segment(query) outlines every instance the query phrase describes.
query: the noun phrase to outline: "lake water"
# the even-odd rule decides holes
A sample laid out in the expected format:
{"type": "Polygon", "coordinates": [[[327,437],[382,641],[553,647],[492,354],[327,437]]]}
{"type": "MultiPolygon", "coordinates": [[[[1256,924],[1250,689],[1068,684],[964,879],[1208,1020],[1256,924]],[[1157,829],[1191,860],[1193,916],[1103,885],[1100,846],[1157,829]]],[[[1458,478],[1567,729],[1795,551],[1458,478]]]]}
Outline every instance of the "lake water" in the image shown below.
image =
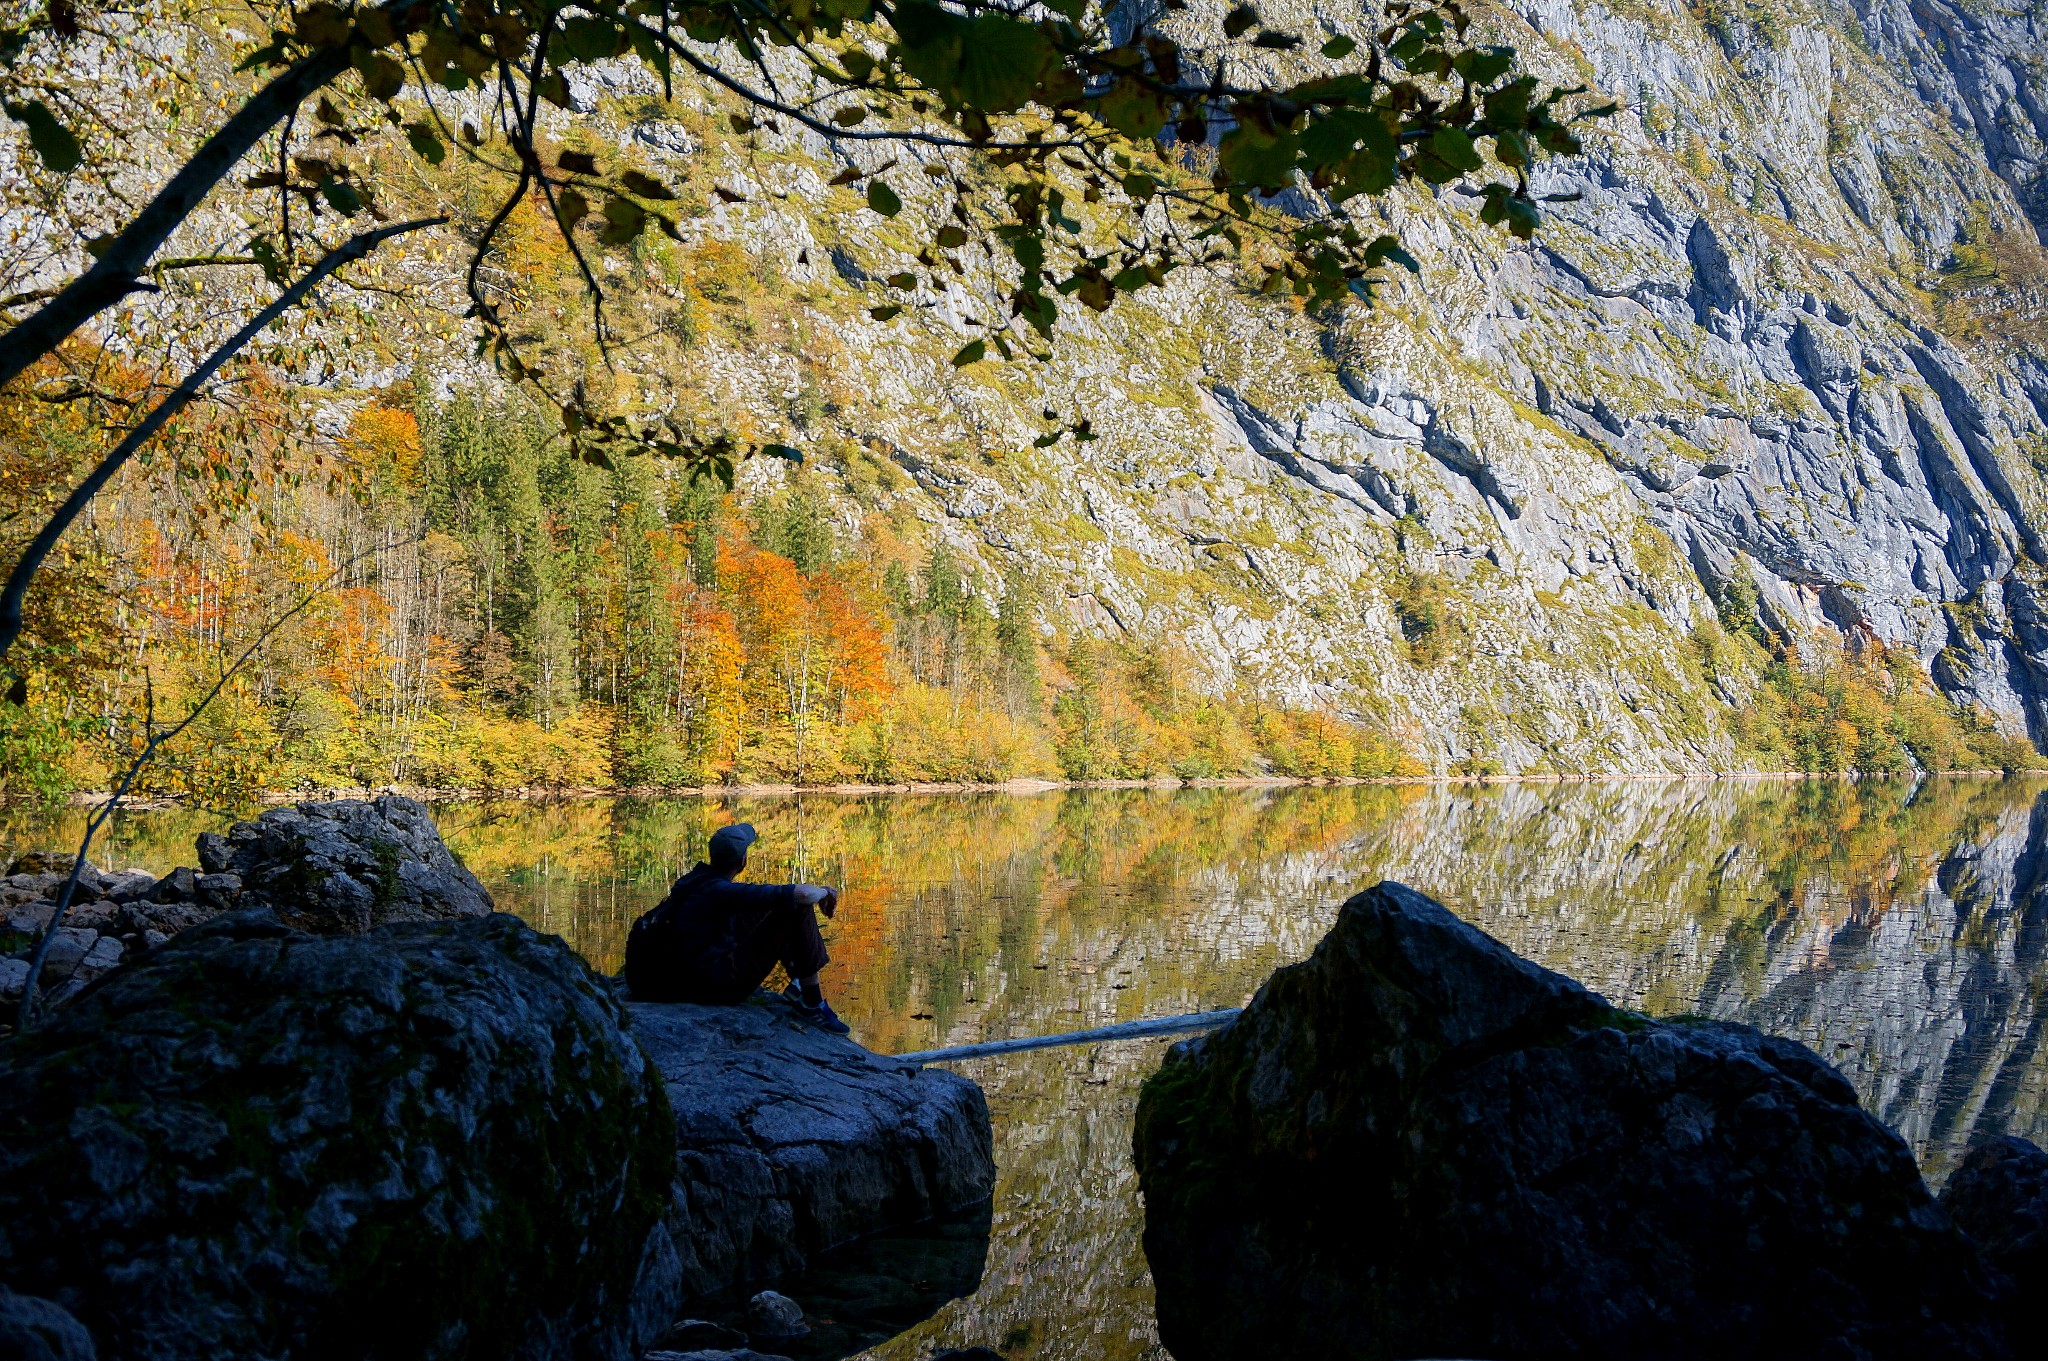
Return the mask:
{"type": "MultiPolygon", "coordinates": [[[[2013,1132],[2048,1143],[2048,1057],[2041,1053],[2048,975],[2048,799],[2039,783],[1947,779],[1924,782],[1636,782],[1599,784],[1081,791],[440,806],[442,832],[505,908],[565,937],[601,969],[617,968],[627,927],[696,856],[711,828],[739,817],[760,828],[753,878],[799,877],[843,887],[827,990],[862,1042],[888,1053],[1239,1005],[1275,967],[1306,957],[1347,895],[1386,877],[1425,890],[1522,953],[1635,1009],[1736,1018],[1805,1042],[1843,1069],[1869,1108],[1906,1138],[1937,1183],[1977,1132],[2013,1132]]],[[[1136,1094],[1166,1040],[1034,1052],[961,1064],[989,1093],[1000,1174],[981,1288],[871,1354],[912,1361],[934,1345],[992,1345],[1010,1356],[1102,1361],[1164,1357],[1156,1343],[1128,1139],[1136,1094]]],[[[96,861],[161,871],[192,860],[191,837],[231,819],[182,809],[120,818],[96,861]]],[[[80,814],[48,819],[0,812],[0,844],[19,848],[76,836],[80,814]]]]}

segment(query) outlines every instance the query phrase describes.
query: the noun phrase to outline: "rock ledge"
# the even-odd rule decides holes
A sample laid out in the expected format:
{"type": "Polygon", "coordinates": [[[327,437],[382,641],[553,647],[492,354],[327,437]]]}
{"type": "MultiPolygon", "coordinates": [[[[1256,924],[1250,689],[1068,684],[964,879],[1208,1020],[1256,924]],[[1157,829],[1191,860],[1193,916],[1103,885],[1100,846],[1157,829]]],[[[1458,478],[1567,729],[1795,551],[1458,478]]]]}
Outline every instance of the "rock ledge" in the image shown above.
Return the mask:
{"type": "Polygon", "coordinates": [[[973,1081],[947,1071],[914,1068],[871,1053],[852,1041],[808,1027],[793,1004],[765,992],[737,1007],[628,1003],[632,1033],[665,1082],[677,1129],[677,1170],[667,1225],[683,1261],[684,1289],[692,1296],[716,1294],[738,1284],[774,1279],[799,1270],[815,1255],[859,1238],[975,1204],[993,1193],[992,1131],[985,1099],[973,1081]]]}

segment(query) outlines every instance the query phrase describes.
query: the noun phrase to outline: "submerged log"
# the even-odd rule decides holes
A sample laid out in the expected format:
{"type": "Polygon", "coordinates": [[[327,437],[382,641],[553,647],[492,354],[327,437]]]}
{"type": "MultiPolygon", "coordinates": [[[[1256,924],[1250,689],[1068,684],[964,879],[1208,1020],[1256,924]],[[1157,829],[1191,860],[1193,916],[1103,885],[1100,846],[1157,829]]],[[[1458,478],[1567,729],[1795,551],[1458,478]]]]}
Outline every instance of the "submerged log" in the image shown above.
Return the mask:
{"type": "Polygon", "coordinates": [[[924,1051],[915,1051],[891,1056],[900,1063],[923,1065],[1078,1044],[1148,1038],[1215,1029],[1238,1017],[1241,1009],[1231,1008],[1172,1017],[1153,1018],[1043,1036],[1013,1038],[924,1051]]]}

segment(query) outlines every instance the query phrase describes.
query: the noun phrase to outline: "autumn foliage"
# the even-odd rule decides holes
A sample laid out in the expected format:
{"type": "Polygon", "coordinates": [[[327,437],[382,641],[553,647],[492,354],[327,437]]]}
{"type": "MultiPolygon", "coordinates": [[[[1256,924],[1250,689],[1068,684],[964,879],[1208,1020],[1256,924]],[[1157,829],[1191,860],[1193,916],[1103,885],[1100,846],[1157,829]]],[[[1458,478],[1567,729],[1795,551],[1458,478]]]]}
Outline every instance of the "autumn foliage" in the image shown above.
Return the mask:
{"type": "MultiPolygon", "coordinates": [[[[600,470],[578,460],[518,403],[397,393],[360,408],[332,444],[247,455],[248,427],[192,430],[178,465],[130,471],[49,575],[26,641],[31,703],[12,707],[0,793],[49,796],[96,785],[133,742],[144,710],[173,716],[272,621],[304,602],[148,779],[154,791],[222,800],[257,791],[395,785],[482,792],[556,788],[669,788],[732,784],[1384,775],[1420,769],[1389,742],[1332,713],[1287,711],[1214,693],[1193,681],[1190,660],[1163,643],[1114,645],[1043,621],[1030,581],[994,578],[940,539],[919,543],[835,510],[815,474],[768,478],[736,497],[647,459],[600,470]],[[214,460],[268,468],[266,475],[218,497],[186,464],[214,460]]],[[[36,486],[93,445],[67,408],[15,403],[0,475],[8,486],[36,486]]]]}

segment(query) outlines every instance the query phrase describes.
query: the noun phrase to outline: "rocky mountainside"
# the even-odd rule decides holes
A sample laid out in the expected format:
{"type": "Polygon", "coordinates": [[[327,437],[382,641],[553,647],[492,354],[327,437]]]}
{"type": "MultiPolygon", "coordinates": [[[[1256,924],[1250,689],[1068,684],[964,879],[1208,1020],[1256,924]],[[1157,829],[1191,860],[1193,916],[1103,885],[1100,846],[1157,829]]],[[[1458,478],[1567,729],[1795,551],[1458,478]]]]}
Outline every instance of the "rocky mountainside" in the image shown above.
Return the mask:
{"type": "MultiPolygon", "coordinates": [[[[1572,195],[1527,246],[1479,226],[1472,196],[1407,194],[1384,207],[1424,266],[1372,308],[1311,317],[1215,278],[1184,275],[1076,332],[1048,372],[981,364],[953,376],[947,316],[976,305],[966,288],[932,312],[878,325],[846,305],[845,288],[895,269],[904,241],[824,184],[831,152],[791,137],[741,148],[714,125],[708,99],[679,121],[640,95],[637,75],[576,89],[577,103],[622,145],[746,196],[705,204],[693,231],[749,250],[760,275],[801,298],[801,327],[781,344],[707,327],[662,382],[823,454],[845,513],[943,539],[983,566],[990,591],[1016,568],[1054,586],[1051,623],[1184,644],[1218,684],[1247,683],[1294,702],[1330,703],[1385,726],[1438,770],[1483,753],[1508,770],[1712,769],[1738,764],[1729,720],[1758,683],[1758,665],[1699,642],[1708,620],[1781,632],[1815,662],[1877,642],[1913,655],[1947,694],[1991,711],[2010,732],[2048,739],[2048,634],[2040,542],[2048,521],[2048,355],[2043,7],[1615,3],[1536,0],[1481,16],[1543,76],[1616,94],[1626,109],[1590,137],[1585,157],[1545,167],[1539,190],[1572,195]],[[1027,450],[1046,402],[1091,418],[1098,441],[1027,450]]],[[[1349,6],[1266,6],[1266,19],[1314,32],[1359,25],[1349,6]]]]}
{"type": "MultiPolygon", "coordinates": [[[[622,331],[644,338],[616,385],[633,399],[745,437],[800,446],[849,531],[952,546],[994,597],[1008,578],[1035,583],[1046,629],[1177,645],[1203,684],[1335,708],[1381,728],[1435,770],[1692,772],[1755,764],[1735,730],[1769,663],[1742,635],[1779,634],[1816,667],[1879,643],[2013,734],[2048,742],[2048,251],[2047,5],[2016,0],[1513,0],[1474,11],[1545,80],[1584,84],[1624,105],[1589,134],[1585,156],[1541,166],[1537,190],[1561,196],[1532,244],[1481,226],[1471,193],[1405,191],[1376,206],[1423,264],[1366,306],[1313,314],[1194,269],[1071,328],[1052,364],[950,366],[966,315],[998,303],[971,278],[884,323],[865,310],[918,244],[902,222],[943,207],[907,152],[783,131],[735,134],[717,94],[622,64],[581,72],[556,130],[684,184],[682,244],[649,236],[602,264],[622,331]],[[894,156],[907,216],[885,221],[829,179],[851,160],[872,171],[894,156]],[[1091,421],[1096,440],[1034,449],[1046,407],[1091,421]]],[[[324,427],[338,433],[364,399],[421,366],[460,376],[451,308],[423,257],[445,240],[388,266],[403,301],[377,306],[378,337],[307,330],[304,378],[327,390],[324,427]]],[[[542,335],[574,345],[589,316],[535,232],[501,262],[542,335]]],[[[1365,30],[1373,16],[1326,0],[1272,0],[1265,21],[1311,34],[1365,30]]],[[[232,212],[195,226],[181,250],[240,240],[232,212]]],[[[790,472],[765,460],[742,469],[742,490],[762,490],[790,472]]]]}

